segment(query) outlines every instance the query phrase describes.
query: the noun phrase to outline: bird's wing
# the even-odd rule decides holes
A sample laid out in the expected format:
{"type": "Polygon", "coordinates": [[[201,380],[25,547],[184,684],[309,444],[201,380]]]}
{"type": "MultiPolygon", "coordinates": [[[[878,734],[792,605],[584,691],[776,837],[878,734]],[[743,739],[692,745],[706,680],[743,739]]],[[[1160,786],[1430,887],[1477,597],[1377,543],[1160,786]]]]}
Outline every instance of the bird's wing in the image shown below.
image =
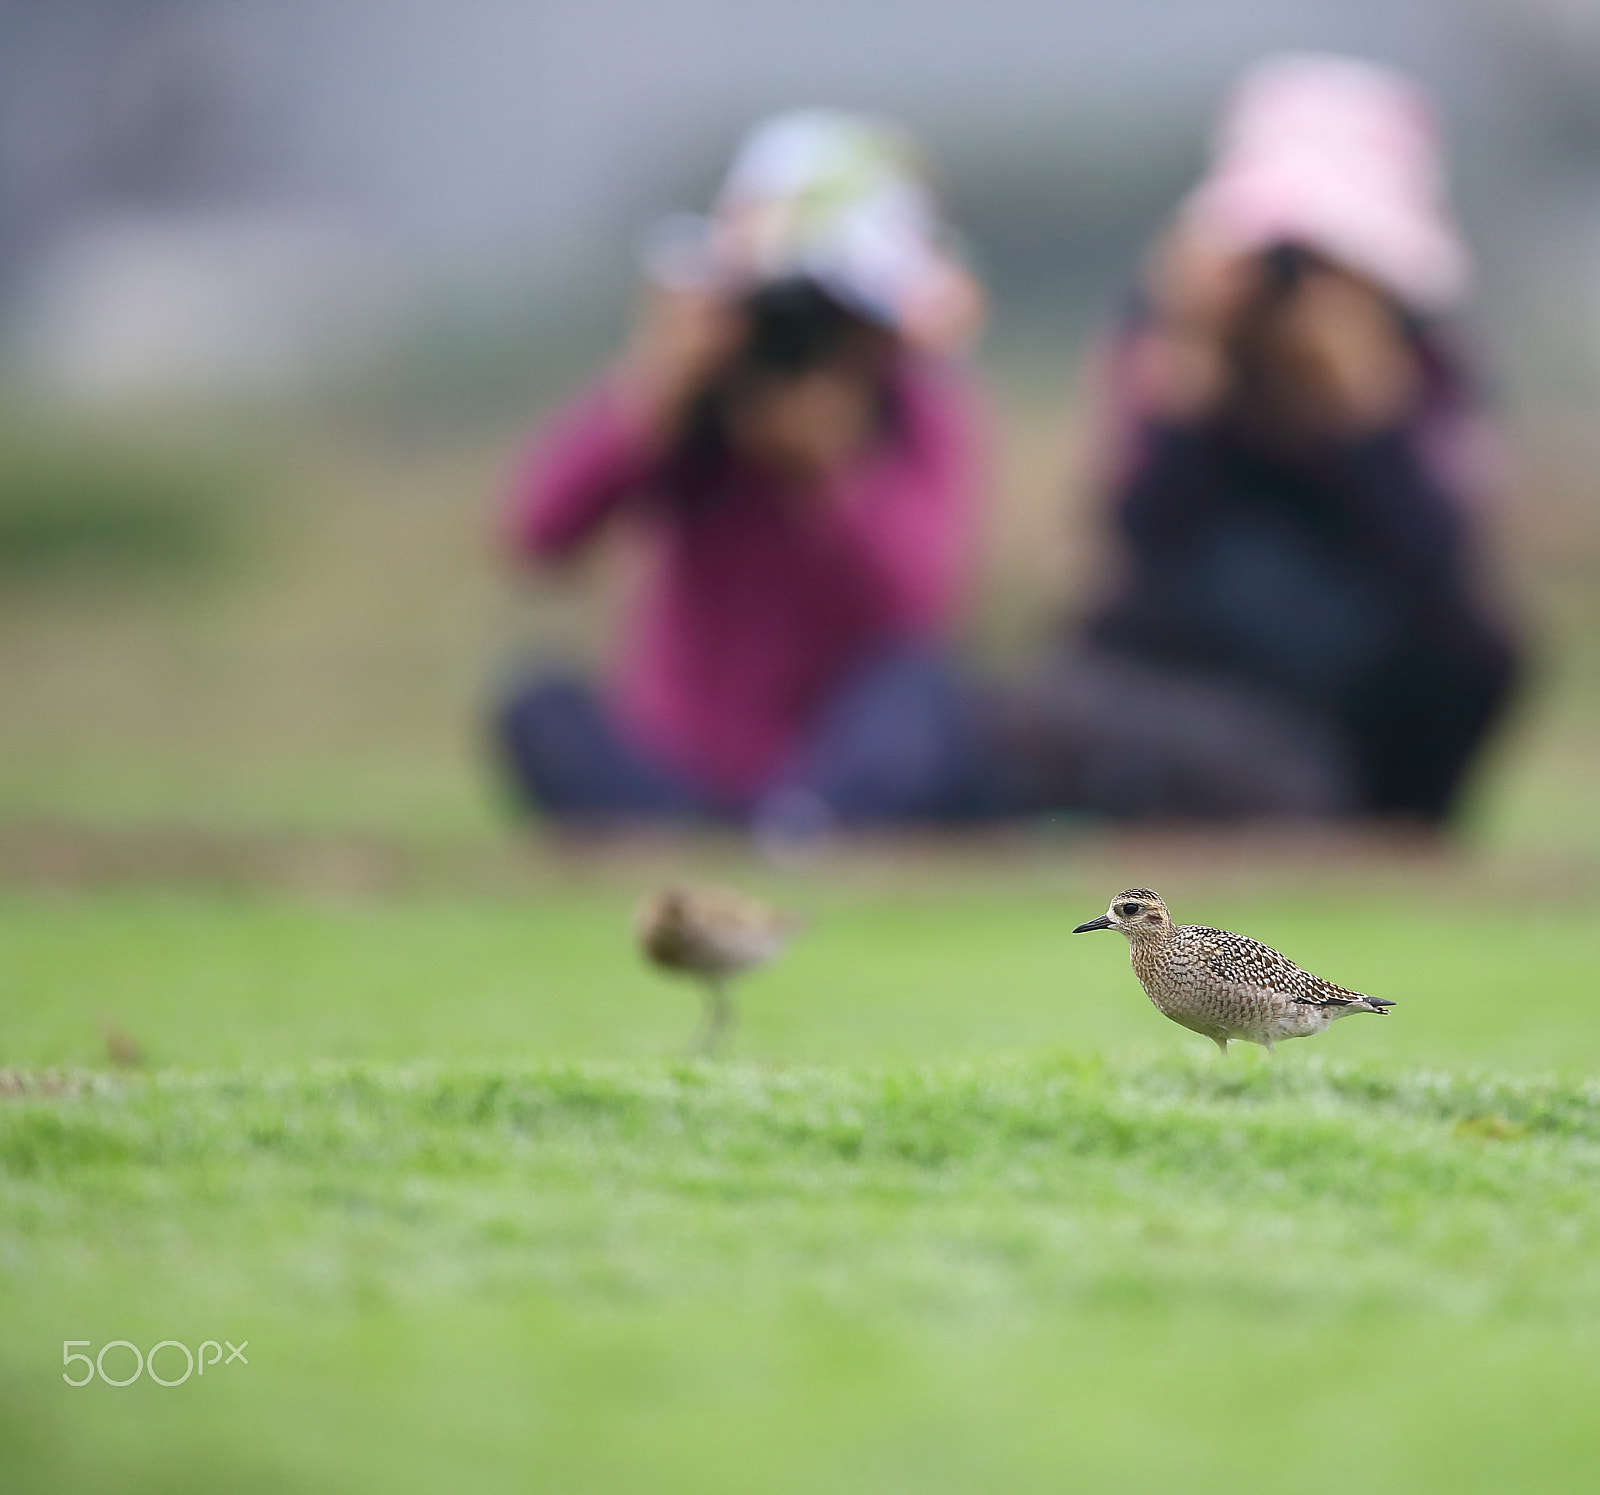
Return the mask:
{"type": "Polygon", "coordinates": [[[1340,1007],[1369,1003],[1369,999],[1304,970],[1275,949],[1247,936],[1192,925],[1197,952],[1208,969],[1216,976],[1239,985],[1271,991],[1291,1001],[1317,1007],[1340,1007]]]}
{"type": "Polygon", "coordinates": [[[1357,993],[1296,967],[1296,971],[1301,981],[1302,990],[1292,995],[1293,999],[1304,1004],[1321,1007],[1373,1006],[1390,1004],[1380,1004],[1362,994],[1357,993]]]}
{"type": "Polygon", "coordinates": [[[787,922],[772,911],[765,910],[766,917],[746,919],[731,925],[724,931],[724,942],[731,952],[735,952],[740,959],[756,964],[771,959],[783,949],[789,938],[791,930],[787,922]]]}
{"type": "Polygon", "coordinates": [[[702,888],[695,891],[689,907],[691,923],[709,958],[730,969],[743,968],[765,962],[780,952],[792,931],[791,921],[787,915],[762,902],[722,889],[702,888]]]}

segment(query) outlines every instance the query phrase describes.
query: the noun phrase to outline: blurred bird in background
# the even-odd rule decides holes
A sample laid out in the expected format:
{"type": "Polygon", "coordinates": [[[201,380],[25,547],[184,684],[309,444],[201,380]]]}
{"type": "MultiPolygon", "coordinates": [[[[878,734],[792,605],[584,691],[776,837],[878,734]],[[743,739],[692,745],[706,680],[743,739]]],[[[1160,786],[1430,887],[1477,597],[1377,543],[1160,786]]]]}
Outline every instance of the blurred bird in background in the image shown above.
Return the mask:
{"type": "Polygon", "coordinates": [[[669,887],[647,897],[636,910],[635,933],[642,955],[657,968],[690,976],[702,981],[705,1000],[705,1023],[690,1047],[691,1054],[710,1058],[737,1018],[729,989],[732,979],[777,957],[800,926],[800,918],[726,889],[703,887],[669,887]]]}
{"type": "Polygon", "coordinates": [[[112,1065],[119,1068],[140,1068],[146,1064],[146,1056],[143,1047],[135,1037],[119,1024],[108,1021],[103,1027],[103,1032],[106,1055],[112,1065]]]}

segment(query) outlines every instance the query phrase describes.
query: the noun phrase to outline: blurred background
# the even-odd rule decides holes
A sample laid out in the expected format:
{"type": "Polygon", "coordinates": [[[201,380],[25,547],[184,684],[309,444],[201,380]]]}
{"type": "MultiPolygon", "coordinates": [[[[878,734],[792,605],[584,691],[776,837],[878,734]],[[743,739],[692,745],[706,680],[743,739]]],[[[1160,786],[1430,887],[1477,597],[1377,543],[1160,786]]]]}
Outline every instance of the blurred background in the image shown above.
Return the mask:
{"type": "Polygon", "coordinates": [[[1514,438],[1513,489],[1501,517],[1518,601],[1539,627],[1538,683],[1483,787],[1480,836],[1569,844],[1600,829],[1585,797],[1593,762],[1593,589],[1600,539],[1587,479],[1600,444],[1591,415],[1600,385],[1600,12],[1579,0],[1230,0],[737,5],[694,0],[380,5],[364,0],[58,0],[0,4],[0,658],[8,705],[0,724],[0,814],[9,825],[174,825],[438,837],[481,836],[502,814],[482,764],[480,710],[498,668],[530,638],[593,655],[604,632],[603,589],[580,582],[520,594],[492,551],[492,515],[521,432],[611,347],[626,322],[641,229],[664,211],[703,207],[742,129],[776,108],[821,103],[897,115],[923,139],[995,303],[981,357],[997,390],[1003,487],[985,538],[987,586],[966,644],[987,665],[1018,669],[1096,561],[1075,473],[1074,361],[1152,232],[1201,162],[1209,119],[1241,66],[1282,46],[1340,49],[1403,65],[1436,89],[1450,121],[1457,203],[1482,265],[1476,328],[1514,438]]]}
{"type": "Polygon", "coordinates": [[[718,1491],[1171,1490],[1573,1491],[1594,1482],[1598,1249],[1594,988],[1600,924],[1600,4],[1578,0],[0,0],[0,1319],[0,1456],[17,1489],[268,1490],[510,1488],[718,1491]],[[1530,683],[1476,781],[1459,856],[1329,829],[1319,839],[1080,836],[1075,824],[773,868],[726,844],[632,848],[615,863],[527,854],[487,750],[486,710],[511,663],[533,649],[596,659],[637,556],[623,544],[531,585],[503,557],[494,527],[526,431],[614,350],[632,313],[641,233],[664,212],[704,210],[741,135],[770,111],[817,104],[897,116],[923,141],[994,311],[976,358],[990,388],[999,472],[963,654],[990,674],[1024,679],[1105,564],[1087,489],[1080,358],[1204,157],[1211,119],[1242,67],[1280,48],[1333,49],[1398,64],[1435,89],[1449,124],[1456,204],[1480,265],[1469,321],[1509,435],[1504,502],[1489,516],[1507,595],[1531,642],[1530,683]],[[1135,988],[1121,942],[1070,937],[1128,883],[1157,885],[1178,916],[1256,934],[1331,978],[1399,999],[1392,1022],[1351,1023],[1267,1066],[1164,1024],[1135,988]],[[640,963],[626,933],[637,896],[693,864],[813,917],[789,957],[754,979],[726,1070],[678,1063],[696,999],[640,963]],[[249,1379],[66,1391],[56,1341],[254,1340],[249,1379]],[[1257,1387],[1315,1388],[1263,1410],[1257,1387]]]}

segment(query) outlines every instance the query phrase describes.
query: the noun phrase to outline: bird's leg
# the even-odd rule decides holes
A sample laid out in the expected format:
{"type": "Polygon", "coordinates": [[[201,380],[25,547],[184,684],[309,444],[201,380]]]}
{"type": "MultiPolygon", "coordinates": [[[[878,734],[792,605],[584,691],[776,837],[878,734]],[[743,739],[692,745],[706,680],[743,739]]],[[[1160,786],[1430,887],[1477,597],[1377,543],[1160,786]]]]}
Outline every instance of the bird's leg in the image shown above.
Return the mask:
{"type": "Polygon", "coordinates": [[[714,999],[712,992],[712,985],[709,980],[701,984],[702,1006],[702,1017],[695,1033],[688,1046],[687,1058],[709,1058],[715,1039],[714,999]]]}
{"type": "Polygon", "coordinates": [[[1228,1038],[1213,1036],[1213,1040],[1216,1044],[1223,1057],[1226,1057],[1228,1050],[1228,1038]]]}
{"type": "Polygon", "coordinates": [[[734,1019],[734,1009],[727,988],[727,978],[723,976],[707,977],[704,987],[706,1015],[705,1025],[693,1051],[700,1057],[712,1057],[724,1034],[731,1029],[734,1019]]]}
{"type": "Polygon", "coordinates": [[[739,1016],[733,1004],[733,994],[728,987],[728,977],[720,976],[712,991],[712,1027],[715,1031],[711,1041],[719,1045],[726,1033],[730,1035],[739,1016]]]}

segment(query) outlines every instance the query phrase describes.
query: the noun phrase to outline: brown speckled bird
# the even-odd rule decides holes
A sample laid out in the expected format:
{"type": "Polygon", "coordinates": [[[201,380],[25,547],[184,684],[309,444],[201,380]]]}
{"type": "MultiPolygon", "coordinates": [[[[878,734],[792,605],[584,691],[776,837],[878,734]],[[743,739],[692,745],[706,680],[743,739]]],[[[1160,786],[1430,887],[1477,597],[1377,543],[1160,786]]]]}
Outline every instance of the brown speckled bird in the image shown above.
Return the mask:
{"type": "Polygon", "coordinates": [[[736,1017],[728,985],[733,978],[778,956],[799,926],[799,920],[758,901],[723,889],[704,887],[669,887],[646,898],[636,910],[635,933],[643,955],[661,969],[697,977],[703,984],[706,1007],[705,1023],[689,1052],[710,1057],[736,1017]]]}
{"type": "Polygon", "coordinates": [[[1128,936],[1133,969],[1150,1000],[1164,1016],[1213,1040],[1225,1055],[1230,1040],[1250,1041],[1271,1049],[1278,1040],[1321,1034],[1336,1019],[1357,1011],[1384,1015],[1393,1002],[1364,996],[1309,973],[1272,948],[1251,938],[1204,926],[1175,926],[1163,900],[1148,888],[1131,888],[1117,894],[1103,916],[1075,927],[1074,934],[1109,928],[1128,936]]]}
{"type": "Polygon", "coordinates": [[[113,1065],[125,1068],[141,1068],[146,1061],[144,1052],[137,1039],[117,1024],[109,1023],[103,1030],[107,1057],[113,1065]]]}

